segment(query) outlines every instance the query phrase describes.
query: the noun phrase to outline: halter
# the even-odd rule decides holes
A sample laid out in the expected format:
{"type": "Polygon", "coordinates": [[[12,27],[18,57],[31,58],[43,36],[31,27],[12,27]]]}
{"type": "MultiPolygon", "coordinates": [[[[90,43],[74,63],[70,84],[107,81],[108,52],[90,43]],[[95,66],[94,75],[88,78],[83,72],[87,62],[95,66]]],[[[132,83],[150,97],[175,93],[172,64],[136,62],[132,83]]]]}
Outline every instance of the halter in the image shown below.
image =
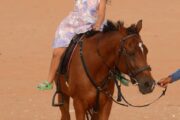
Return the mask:
{"type": "MultiPolygon", "coordinates": [[[[122,39],[120,42],[119,54],[118,61],[116,66],[119,65],[120,57],[123,55],[125,58],[125,62],[127,63],[125,63],[128,70],[128,75],[131,79],[132,80],[134,81],[134,85],[136,82],[136,85],[140,84],[136,78],[135,77],[142,72],[147,70],[150,71],[151,71],[151,67],[148,65],[138,68],[134,70],[130,70],[130,66],[127,61],[129,60],[127,59],[131,59],[129,54],[126,51],[125,46],[124,48],[125,42],[126,40],[132,37],[135,37],[139,35],[136,34],[133,34],[129,35],[123,38],[122,39]]],[[[147,104],[141,105],[134,105],[128,102],[124,96],[123,96],[121,88],[121,85],[119,85],[117,80],[115,80],[115,84],[118,90],[118,97],[116,101],[111,95],[108,94],[110,93],[103,93],[106,95],[110,97],[115,103],[119,104],[122,100],[123,98],[124,102],[128,105],[126,106],[137,107],[146,107],[152,104],[157,101],[163,96],[164,96],[167,90],[167,87],[163,90],[161,95],[153,101],[147,104]]],[[[122,76],[120,77],[129,81],[128,79],[122,76]]],[[[154,83],[153,90],[156,84],[154,80],[154,83]]],[[[117,74],[117,70],[116,71],[115,69],[114,74],[117,74]]],[[[119,73],[119,70],[118,71],[119,73]]]]}
{"type": "Polygon", "coordinates": [[[132,70],[131,71],[130,66],[127,61],[131,59],[130,57],[131,55],[127,53],[127,51],[125,47],[123,46],[125,46],[125,42],[130,38],[138,36],[137,34],[132,34],[130,35],[129,35],[125,37],[123,37],[120,41],[119,56],[118,61],[116,66],[118,66],[120,62],[120,57],[123,56],[125,57],[125,63],[128,70],[128,74],[127,74],[133,81],[134,85],[136,82],[136,84],[140,84],[136,78],[135,78],[136,76],[144,71],[151,71],[151,67],[148,65],[146,65],[142,67],[132,70]]]}

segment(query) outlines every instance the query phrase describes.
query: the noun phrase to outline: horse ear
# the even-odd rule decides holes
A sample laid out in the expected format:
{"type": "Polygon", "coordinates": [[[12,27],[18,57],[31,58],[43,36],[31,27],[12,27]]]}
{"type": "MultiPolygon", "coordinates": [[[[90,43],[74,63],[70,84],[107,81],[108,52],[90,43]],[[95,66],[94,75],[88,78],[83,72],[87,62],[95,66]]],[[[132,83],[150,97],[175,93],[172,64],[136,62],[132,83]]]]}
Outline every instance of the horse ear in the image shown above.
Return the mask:
{"type": "Polygon", "coordinates": [[[121,33],[125,33],[126,32],[126,28],[124,27],[124,23],[119,21],[118,22],[118,26],[119,30],[121,33]]]}
{"type": "Polygon", "coordinates": [[[136,29],[138,33],[141,31],[142,27],[142,20],[139,20],[136,25],[136,29]]]}

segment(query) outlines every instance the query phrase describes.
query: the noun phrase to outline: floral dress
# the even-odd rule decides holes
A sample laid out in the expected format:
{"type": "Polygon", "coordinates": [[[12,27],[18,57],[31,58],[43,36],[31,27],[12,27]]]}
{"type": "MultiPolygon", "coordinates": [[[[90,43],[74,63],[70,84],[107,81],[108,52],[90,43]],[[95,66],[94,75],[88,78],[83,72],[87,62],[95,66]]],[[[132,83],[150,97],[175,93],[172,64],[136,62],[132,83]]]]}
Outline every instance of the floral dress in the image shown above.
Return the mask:
{"type": "Polygon", "coordinates": [[[54,41],[52,46],[53,48],[64,47],[68,47],[69,44],[73,37],[77,34],[83,33],[88,31],[92,29],[92,25],[95,24],[95,23],[97,19],[97,11],[100,0],[75,0],[75,5],[74,9],[60,24],[56,32],[54,41]]]}

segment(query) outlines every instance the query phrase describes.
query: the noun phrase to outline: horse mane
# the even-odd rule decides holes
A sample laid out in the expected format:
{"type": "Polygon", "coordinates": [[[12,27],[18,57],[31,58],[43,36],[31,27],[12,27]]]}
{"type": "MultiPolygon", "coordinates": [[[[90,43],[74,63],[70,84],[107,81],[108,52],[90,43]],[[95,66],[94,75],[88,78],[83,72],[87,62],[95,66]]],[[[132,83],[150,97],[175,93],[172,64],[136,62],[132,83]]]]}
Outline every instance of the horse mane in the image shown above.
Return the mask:
{"type": "Polygon", "coordinates": [[[124,23],[120,21],[116,22],[116,23],[109,20],[106,21],[108,22],[104,25],[103,30],[104,33],[112,31],[118,31],[120,26],[124,24],[124,23]]]}
{"type": "MultiPolygon", "coordinates": [[[[124,27],[124,22],[121,21],[113,22],[109,20],[108,20],[106,24],[107,25],[104,25],[103,31],[104,33],[112,31],[117,31],[121,28],[119,27],[124,27]]],[[[133,34],[138,34],[136,27],[135,23],[134,25],[133,23],[130,27],[126,28],[127,33],[128,35],[133,34]]]]}

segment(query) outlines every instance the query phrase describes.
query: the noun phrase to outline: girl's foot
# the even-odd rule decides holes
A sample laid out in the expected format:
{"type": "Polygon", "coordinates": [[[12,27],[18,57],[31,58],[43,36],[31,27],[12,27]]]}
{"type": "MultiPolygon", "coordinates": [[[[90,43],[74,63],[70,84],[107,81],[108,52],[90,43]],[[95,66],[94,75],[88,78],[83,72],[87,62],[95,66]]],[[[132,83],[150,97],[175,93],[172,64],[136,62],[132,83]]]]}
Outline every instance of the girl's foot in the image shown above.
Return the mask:
{"type": "Polygon", "coordinates": [[[51,90],[53,87],[52,83],[47,82],[49,81],[45,81],[42,83],[38,84],[37,89],[40,90],[51,90]]]}

